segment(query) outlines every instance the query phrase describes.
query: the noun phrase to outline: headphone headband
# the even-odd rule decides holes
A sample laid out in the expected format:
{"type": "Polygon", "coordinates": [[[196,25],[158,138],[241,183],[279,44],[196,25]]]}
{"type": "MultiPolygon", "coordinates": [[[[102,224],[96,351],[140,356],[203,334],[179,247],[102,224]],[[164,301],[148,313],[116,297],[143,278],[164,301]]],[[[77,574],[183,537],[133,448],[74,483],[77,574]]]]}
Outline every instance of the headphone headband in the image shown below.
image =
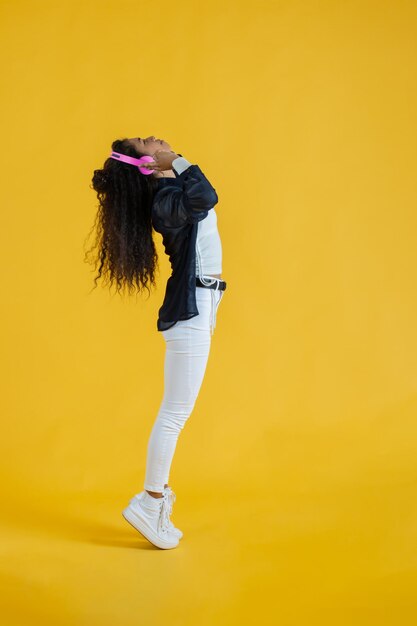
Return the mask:
{"type": "Polygon", "coordinates": [[[147,175],[152,174],[155,170],[140,167],[141,164],[145,162],[151,162],[155,160],[152,157],[147,155],[137,158],[132,157],[113,151],[112,152],[109,158],[112,158],[119,161],[137,166],[139,170],[142,174],[147,175]]]}

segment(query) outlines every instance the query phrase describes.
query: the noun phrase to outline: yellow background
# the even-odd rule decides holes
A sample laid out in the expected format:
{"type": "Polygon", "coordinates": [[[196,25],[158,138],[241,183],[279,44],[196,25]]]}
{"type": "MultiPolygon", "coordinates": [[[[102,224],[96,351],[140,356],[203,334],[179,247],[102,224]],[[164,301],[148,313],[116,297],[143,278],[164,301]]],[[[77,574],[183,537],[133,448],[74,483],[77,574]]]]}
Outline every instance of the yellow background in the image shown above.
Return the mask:
{"type": "Polygon", "coordinates": [[[159,625],[406,626],[416,623],[417,543],[416,539],[417,331],[416,319],[417,5],[411,1],[299,1],[129,2],[125,1],[29,2],[1,2],[2,209],[1,213],[3,434],[0,451],[2,507],[1,613],[4,626],[52,625],[101,626],[159,625]],[[167,139],[175,150],[201,167],[218,192],[217,214],[223,247],[223,276],[229,284],[219,309],[206,376],[196,406],[180,437],[169,480],[177,496],[172,521],[185,532],[178,549],[157,550],[122,519],[121,512],[132,495],[143,488],[147,442],[163,392],[164,341],[155,324],[170,269],[157,234],[160,268],[157,291],[149,298],[122,298],[101,287],[92,291],[94,270],[83,261],[98,202],[90,186],[93,170],[103,165],[115,138],[154,135],[167,139]]]}

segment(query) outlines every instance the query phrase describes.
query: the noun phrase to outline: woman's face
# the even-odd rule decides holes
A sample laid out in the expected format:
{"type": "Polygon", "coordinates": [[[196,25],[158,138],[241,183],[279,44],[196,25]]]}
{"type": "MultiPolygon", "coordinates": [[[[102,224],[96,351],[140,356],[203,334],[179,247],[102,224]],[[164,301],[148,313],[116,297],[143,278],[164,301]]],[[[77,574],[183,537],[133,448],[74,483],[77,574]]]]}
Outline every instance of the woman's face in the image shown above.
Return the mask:
{"type": "Polygon", "coordinates": [[[168,143],[161,139],[150,136],[151,137],[143,138],[139,137],[135,138],[131,138],[127,141],[132,145],[142,154],[153,156],[157,150],[162,150],[171,151],[171,147],[168,143]]]}

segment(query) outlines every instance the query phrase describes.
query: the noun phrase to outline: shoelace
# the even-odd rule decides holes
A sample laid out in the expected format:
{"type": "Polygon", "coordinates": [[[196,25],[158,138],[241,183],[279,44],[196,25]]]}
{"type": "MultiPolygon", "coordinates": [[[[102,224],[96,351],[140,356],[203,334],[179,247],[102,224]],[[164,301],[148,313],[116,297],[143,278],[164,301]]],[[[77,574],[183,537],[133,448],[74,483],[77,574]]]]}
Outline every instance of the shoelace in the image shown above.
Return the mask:
{"type": "Polygon", "coordinates": [[[173,505],[176,499],[176,496],[172,489],[169,487],[166,488],[166,489],[168,497],[169,507],[169,515],[172,515],[173,505]]]}
{"type": "Polygon", "coordinates": [[[162,502],[160,510],[159,521],[159,526],[162,532],[167,532],[169,528],[170,522],[170,501],[168,493],[164,492],[162,499],[162,502]]]}

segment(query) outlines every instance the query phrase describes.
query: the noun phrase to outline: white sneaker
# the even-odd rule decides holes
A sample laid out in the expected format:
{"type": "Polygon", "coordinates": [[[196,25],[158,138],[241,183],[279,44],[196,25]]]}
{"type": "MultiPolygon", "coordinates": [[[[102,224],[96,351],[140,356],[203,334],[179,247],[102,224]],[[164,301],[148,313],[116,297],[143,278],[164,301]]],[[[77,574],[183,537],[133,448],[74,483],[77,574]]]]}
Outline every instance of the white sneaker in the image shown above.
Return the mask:
{"type": "Polygon", "coordinates": [[[137,530],[154,545],[160,548],[165,549],[175,548],[179,543],[179,539],[177,535],[169,531],[169,525],[170,521],[169,516],[170,505],[168,493],[164,490],[162,498],[155,498],[145,491],[143,491],[132,499],[129,504],[122,512],[123,517],[137,530]]]}
{"type": "MultiPolygon", "coordinates": [[[[170,516],[172,515],[173,505],[176,499],[176,496],[172,489],[168,486],[162,491],[167,493],[169,506],[168,509],[168,515],[170,516]]],[[[168,529],[171,533],[175,535],[180,539],[183,537],[183,533],[180,529],[175,526],[171,520],[169,520],[168,529]]],[[[131,504],[135,499],[141,498],[145,490],[135,495],[130,501],[131,504]]]]}

